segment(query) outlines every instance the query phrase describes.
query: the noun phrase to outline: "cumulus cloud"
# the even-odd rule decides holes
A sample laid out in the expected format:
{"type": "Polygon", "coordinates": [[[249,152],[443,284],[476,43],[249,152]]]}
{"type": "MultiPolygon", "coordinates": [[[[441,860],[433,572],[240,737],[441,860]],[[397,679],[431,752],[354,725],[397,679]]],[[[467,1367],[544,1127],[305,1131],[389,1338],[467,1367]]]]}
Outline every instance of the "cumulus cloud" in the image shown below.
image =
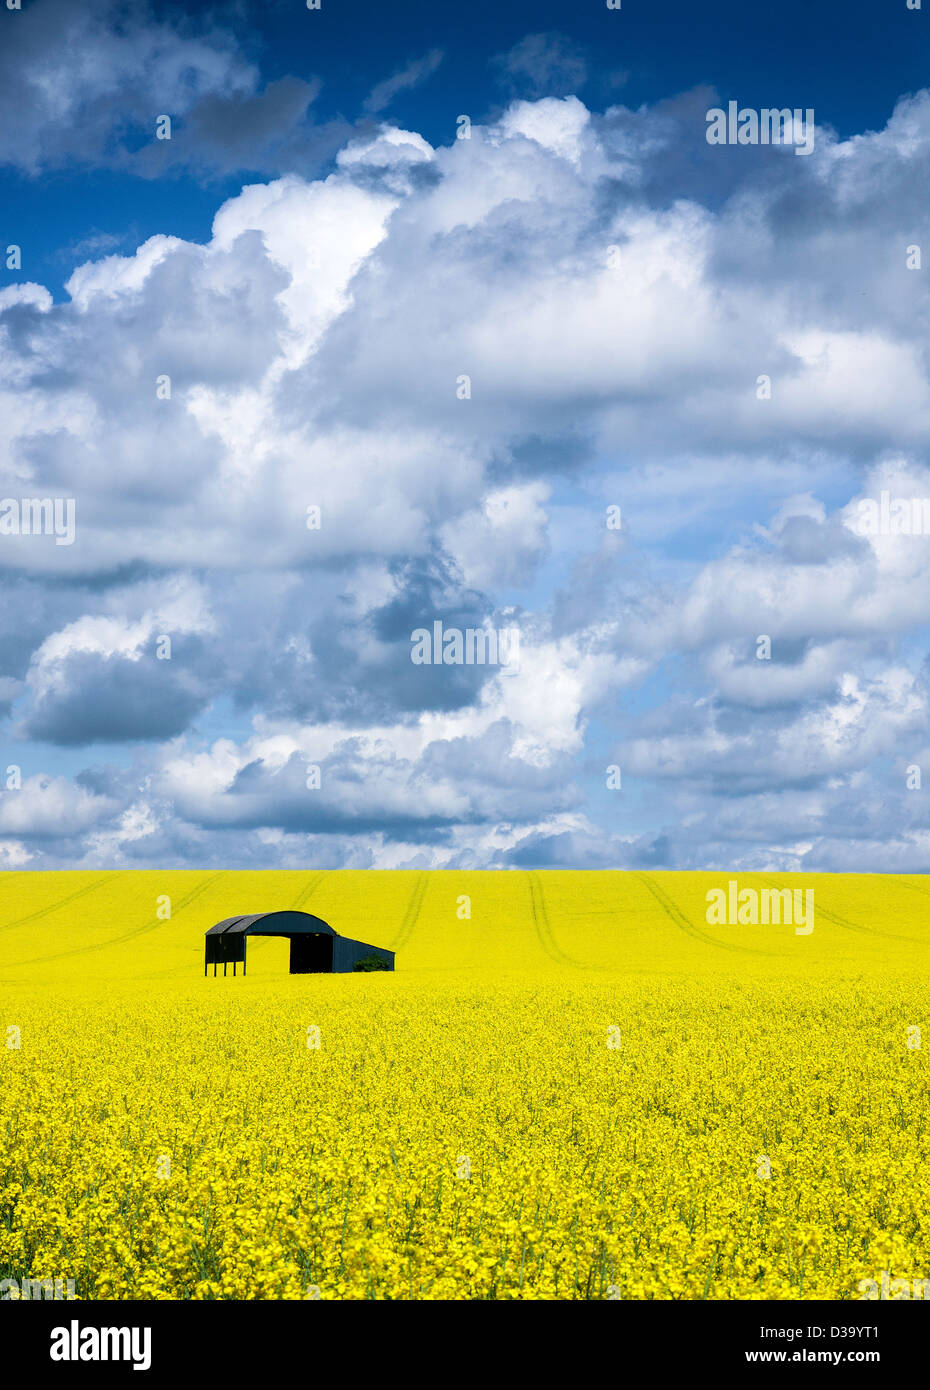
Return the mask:
{"type": "MultiPolygon", "coordinates": [[[[596,111],[552,88],[444,147],[388,123],[344,133],[330,173],[251,182],[219,207],[206,245],[158,234],[126,255],[103,254],[73,267],[62,304],[31,283],[0,291],[0,437],[7,497],[73,497],[75,544],[36,534],[0,535],[9,604],[0,617],[0,695],[11,737],[39,754],[124,743],[132,762],[87,766],[78,780],[4,793],[0,852],[44,863],[284,863],[847,867],[858,844],[862,867],[927,867],[928,819],[904,772],[927,755],[928,535],[862,531],[860,504],[884,493],[929,498],[925,279],[907,267],[907,223],[930,153],[930,95],[903,100],[884,130],[842,142],[824,130],[810,159],[706,146],[700,93],[641,110],[596,111]],[[413,663],[410,633],[440,619],[446,628],[520,631],[518,667],[413,663]],[[607,789],[606,766],[622,766],[624,790],[607,789]]],[[[253,101],[259,80],[224,42],[200,36],[185,101],[253,101]]],[[[513,72],[556,71],[559,49],[531,44],[509,58],[513,72]]],[[[372,111],[423,75],[422,67],[383,84],[372,111]]],[[[136,71],[119,45],[102,66],[136,71]]]]}
{"type": "MultiPolygon", "coordinates": [[[[66,779],[38,775],[24,780],[18,790],[5,790],[0,798],[0,836],[4,837],[3,844],[9,844],[5,837],[16,837],[38,842],[76,839],[90,831],[101,821],[118,810],[118,803],[106,797],[98,796],[66,779]]],[[[10,868],[27,856],[28,852],[17,855],[12,846],[18,842],[13,838],[6,855],[10,868]]]]}

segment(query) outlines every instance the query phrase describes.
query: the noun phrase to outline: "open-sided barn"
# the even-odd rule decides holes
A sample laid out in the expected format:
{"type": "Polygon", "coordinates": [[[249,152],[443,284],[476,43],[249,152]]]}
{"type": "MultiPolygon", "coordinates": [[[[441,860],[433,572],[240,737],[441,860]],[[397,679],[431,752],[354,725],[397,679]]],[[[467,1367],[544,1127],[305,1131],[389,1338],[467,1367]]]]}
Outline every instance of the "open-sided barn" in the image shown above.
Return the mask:
{"type": "Polygon", "coordinates": [[[248,936],[284,936],[290,938],[290,973],[351,973],[364,962],[376,968],[394,971],[394,952],[341,936],[321,918],[299,911],[288,910],[230,917],[220,922],[206,932],[205,975],[210,964],[214,964],[214,977],[219,964],[223,964],[225,976],[228,964],[233,963],[234,975],[240,962],[246,970],[246,945],[248,936]]]}

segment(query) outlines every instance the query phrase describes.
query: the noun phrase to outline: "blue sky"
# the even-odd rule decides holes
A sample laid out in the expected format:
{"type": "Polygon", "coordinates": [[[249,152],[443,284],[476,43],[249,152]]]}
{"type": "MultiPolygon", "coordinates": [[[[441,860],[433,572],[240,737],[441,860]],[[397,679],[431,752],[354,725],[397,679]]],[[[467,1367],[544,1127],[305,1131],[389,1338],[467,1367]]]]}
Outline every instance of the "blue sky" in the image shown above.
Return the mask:
{"type": "Polygon", "coordinates": [[[926,13],[901,4],[741,5],[477,5],[123,5],[26,0],[21,11],[0,10],[0,566],[0,865],[9,868],[183,865],[514,866],[928,870],[930,821],[914,770],[930,767],[927,712],[930,539],[924,534],[863,534],[861,502],[930,497],[926,190],[930,156],[926,13]],[[707,143],[707,112],[729,102],[816,112],[814,150],[707,143]],[[439,619],[449,628],[519,629],[519,668],[413,664],[410,633],[439,619]],[[22,502],[32,497],[74,501],[74,539],[24,533],[22,502]],[[154,138],[160,115],[171,116],[171,140],[154,138]]]}

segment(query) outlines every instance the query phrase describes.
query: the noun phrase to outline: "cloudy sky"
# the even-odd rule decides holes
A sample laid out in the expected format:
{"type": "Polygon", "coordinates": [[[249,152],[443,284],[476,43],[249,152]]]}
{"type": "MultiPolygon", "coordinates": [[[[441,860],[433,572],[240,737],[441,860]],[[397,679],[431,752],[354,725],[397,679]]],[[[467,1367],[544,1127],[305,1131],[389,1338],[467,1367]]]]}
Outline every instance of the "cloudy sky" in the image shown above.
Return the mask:
{"type": "Polygon", "coordinates": [[[96,867],[614,867],[930,871],[930,535],[888,519],[897,501],[930,498],[930,107],[927,11],[889,3],[780,4],[776,12],[720,3],[701,21],[690,2],[584,10],[547,2],[426,8],[351,0],[192,7],[27,0],[0,10],[0,865],[8,869],[96,867]],[[815,111],[815,146],[708,144],[707,111],[729,103],[815,111]],[[518,663],[415,664],[411,635],[438,622],[447,630],[519,631],[518,663]],[[57,499],[62,526],[24,526],[24,499],[57,499]]]}

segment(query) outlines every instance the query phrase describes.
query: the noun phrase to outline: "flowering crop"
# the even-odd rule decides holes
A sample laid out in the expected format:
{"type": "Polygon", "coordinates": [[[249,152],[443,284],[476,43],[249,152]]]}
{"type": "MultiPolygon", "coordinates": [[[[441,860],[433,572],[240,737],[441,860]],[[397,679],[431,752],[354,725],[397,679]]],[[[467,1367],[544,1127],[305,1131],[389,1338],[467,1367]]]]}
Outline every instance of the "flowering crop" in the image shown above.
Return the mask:
{"type": "Polygon", "coordinates": [[[927,892],[920,878],[813,876],[782,879],[816,889],[816,930],[800,938],[788,926],[707,926],[704,893],[727,879],[715,874],[319,873],[5,874],[0,889],[0,1278],[74,1278],[78,1296],[107,1299],[858,1298],[862,1279],[930,1277],[927,1071],[919,1031],[926,1020],[927,892]],[[286,942],[252,940],[247,978],[203,978],[203,932],[223,915],[275,906],[306,906],[346,934],[397,950],[397,973],[289,977],[286,942]]]}

